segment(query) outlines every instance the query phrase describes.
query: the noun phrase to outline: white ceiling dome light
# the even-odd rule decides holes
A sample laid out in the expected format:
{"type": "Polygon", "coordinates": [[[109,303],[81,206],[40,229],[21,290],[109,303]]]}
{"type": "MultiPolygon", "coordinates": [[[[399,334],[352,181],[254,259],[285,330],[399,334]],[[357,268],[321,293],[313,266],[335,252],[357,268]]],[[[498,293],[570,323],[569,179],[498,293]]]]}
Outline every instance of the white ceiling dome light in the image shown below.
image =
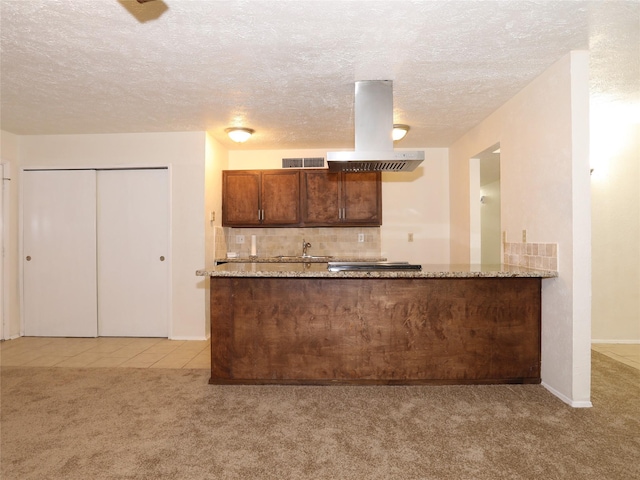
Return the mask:
{"type": "Polygon", "coordinates": [[[233,128],[227,128],[225,131],[232,140],[237,143],[244,143],[256,132],[252,129],[248,128],[235,127],[233,128]]]}
{"type": "Polygon", "coordinates": [[[402,124],[394,124],[393,126],[393,130],[392,135],[393,141],[398,141],[404,138],[408,132],[410,128],[408,125],[402,124]]]}

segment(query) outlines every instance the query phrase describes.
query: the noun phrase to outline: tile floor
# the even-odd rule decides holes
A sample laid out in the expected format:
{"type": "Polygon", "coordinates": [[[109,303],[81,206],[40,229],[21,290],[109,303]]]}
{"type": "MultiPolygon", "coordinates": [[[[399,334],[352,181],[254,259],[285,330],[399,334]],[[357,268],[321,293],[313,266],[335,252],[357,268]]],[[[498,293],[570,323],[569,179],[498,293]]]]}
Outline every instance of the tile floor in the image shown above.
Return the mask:
{"type": "Polygon", "coordinates": [[[0,342],[0,365],[5,366],[105,367],[160,368],[187,368],[210,369],[210,341],[180,341],[161,338],[132,338],[110,337],[88,338],[28,337],[21,337],[10,341],[0,342]]]}
{"type": "MultiPolygon", "coordinates": [[[[131,338],[109,337],[87,338],[29,337],[21,337],[10,341],[0,342],[0,365],[9,366],[98,367],[165,368],[187,368],[210,369],[210,341],[181,341],[158,338],[131,338]]],[[[640,370],[640,344],[593,344],[591,349],[640,370]]]]}
{"type": "Polygon", "coordinates": [[[640,370],[640,344],[592,344],[592,350],[596,351],[609,357],[640,370]]]}

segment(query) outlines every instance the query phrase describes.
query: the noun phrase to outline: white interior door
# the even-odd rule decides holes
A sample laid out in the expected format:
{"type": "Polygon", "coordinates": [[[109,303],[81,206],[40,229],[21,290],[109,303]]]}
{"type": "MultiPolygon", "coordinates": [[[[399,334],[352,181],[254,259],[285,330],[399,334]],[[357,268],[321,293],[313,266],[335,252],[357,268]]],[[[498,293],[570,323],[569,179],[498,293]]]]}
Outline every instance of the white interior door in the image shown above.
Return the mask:
{"type": "Polygon", "coordinates": [[[97,335],[96,270],[96,226],[95,222],[96,196],[95,170],[59,170],[55,171],[23,171],[23,287],[24,327],[26,336],[66,336],[93,337],[97,335]]]}
{"type": "Polygon", "coordinates": [[[147,169],[143,170],[103,170],[98,172],[98,207],[97,211],[98,237],[98,331],[100,336],[132,336],[167,337],[169,316],[168,300],[169,264],[168,252],[169,242],[169,197],[167,169],[147,169]]]}

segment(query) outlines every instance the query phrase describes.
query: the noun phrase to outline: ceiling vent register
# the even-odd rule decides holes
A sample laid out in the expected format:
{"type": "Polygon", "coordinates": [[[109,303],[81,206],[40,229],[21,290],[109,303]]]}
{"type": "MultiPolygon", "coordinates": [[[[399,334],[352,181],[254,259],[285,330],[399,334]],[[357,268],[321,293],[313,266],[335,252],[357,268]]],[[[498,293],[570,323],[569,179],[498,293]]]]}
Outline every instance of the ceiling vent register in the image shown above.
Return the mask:
{"type": "Polygon", "coordinates": [[[314,157],[310,158],[282,158],[282,168],[321,168],[325,166],[325,161],[324,157],[314,157]]]}

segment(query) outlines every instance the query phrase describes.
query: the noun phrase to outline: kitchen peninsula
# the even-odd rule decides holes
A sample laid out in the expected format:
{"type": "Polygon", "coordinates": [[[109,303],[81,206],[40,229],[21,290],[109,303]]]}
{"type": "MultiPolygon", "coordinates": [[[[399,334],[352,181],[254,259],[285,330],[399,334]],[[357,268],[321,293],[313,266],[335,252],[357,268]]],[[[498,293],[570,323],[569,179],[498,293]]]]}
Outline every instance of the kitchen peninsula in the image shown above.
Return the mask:
{"type": "Polygon", "coordinates": [[[211,384],[453,384],[540,383],[541,279],[557,276],[557,272],[503,266],[476,268],[465,266],[424,266],[418,271],[329,271],[326,263],[229,263],[198,271],[197,275],[210,277],[211,325],[211,384]]]}

